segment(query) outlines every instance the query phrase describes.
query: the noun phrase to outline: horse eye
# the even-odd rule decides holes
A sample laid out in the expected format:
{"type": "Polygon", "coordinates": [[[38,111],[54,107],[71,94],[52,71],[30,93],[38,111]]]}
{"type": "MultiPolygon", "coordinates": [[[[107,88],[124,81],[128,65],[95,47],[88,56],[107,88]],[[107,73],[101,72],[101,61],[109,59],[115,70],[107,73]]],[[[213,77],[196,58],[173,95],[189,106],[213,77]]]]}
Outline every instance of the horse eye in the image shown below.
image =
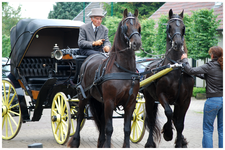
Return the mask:
{"type": "Polygon", "coordinates": [[[183,35],[185,35],[185,25],[183,28],[183,35]]]}

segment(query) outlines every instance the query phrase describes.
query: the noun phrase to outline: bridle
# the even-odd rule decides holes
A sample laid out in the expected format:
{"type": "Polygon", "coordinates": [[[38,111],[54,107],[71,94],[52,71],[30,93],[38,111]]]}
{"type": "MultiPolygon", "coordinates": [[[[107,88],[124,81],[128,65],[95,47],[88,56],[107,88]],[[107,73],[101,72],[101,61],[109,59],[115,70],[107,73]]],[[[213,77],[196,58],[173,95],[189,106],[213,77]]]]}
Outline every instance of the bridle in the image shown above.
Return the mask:
{"type": "Polygon", "coordinates": [[[134,34],[137,34],[141,37],[140,33],[137,31],[132,32],[129,36],[129,38],[127,34],[126,34],[128,27],[126,25],[126,21],[127,23],[128,19],[131,19],[130,22],[131,25],[133,25],[133,19],[135,19],[135,17],[130,16],[126,18],[122,21],[122,23],[121,27],[122,33],[124,36],[124,37],[126,40],[128,46],[131,50],[131,44],[130,40],[134,34]]]}
{"type": "MultiPolygon", "coordinates": [[[[173,48],[174,50],[174,43],[173,39],[176,35],[180,35],[182,40],[182,42],[184,42],[185,28],[185,26],[182,19],[178,18],[171,18],[168,22],[166,30],[167,35],[170,40],[171,48],[166,52],[165,57],[173,48]],[[176,21],[176,26],[180,27],[178,26],[180,26],[180,22],[183,23],[184,27],[183,35],[179,32],[175,32],[171,37],[170,33],[170,29],[169,24],[175,21],[176,21]]],[[[181,50],[184,52],[183,45],[181,50]]]]}
{"type": "Polygon", "coordinates": [[[173,39],[176,35],[180,35],[183,42],[184,40],[185,30],[185,26],[182,19],[178,18],[171,18],[168,23],[167,26],[167,30],[166,31],[167,35],[170,40],[170,43],[172,43],[173,39]],[[184,27],[184,28],[183,31],[184,29],[183,35],[179,32],[175,32],[171,37],[170,33],[170,29],[169,24],[173,22],[176,21],[176,26],[180,27],[178,26],[180,26],[180,22],[183,23],[184,27]]]}

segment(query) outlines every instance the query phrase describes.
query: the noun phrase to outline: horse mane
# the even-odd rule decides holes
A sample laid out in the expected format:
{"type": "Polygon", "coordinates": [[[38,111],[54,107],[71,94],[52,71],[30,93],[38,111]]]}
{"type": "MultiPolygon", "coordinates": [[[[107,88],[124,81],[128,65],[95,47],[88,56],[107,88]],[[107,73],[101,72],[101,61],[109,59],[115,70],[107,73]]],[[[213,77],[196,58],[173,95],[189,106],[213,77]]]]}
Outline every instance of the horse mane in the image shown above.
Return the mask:
{"type": "Polygon", "coordinates": [[[117,46],[115,46],[117,42],[115,42],[116,39],[119,38],[120,34],[120,30],[121,24],[124,19],[124,17],[122,21],[121,20],[118,26],[117,31],[115,34],[114,39],[114,41],[111,51],[109,55],[109,59],[110,59],[106,67],[106,73],[109,73],[111,70],[113,65],[116,60],[117,56],[117,52],[115,47],[117,46]]]}
{"type": "Polygon", "coordinates": [[[188,52],[186,44],[186,41],[184,39],[184,46],[183,44],[184,50],[184,51],[187,55],[188,52]]]}
{"type": "MultiPolygon", "coordinates": [[[[116,51],[116,44],[120,43],[116,40],[120,39],[118,38],[121,37],[121,29],[122,23],[123,22],[125,18],[123,17],[122,21],[121,20],[118,26],[117,31],[115,34],[114,38],[114,42],[109,56],[110,56],[109,59],[110,59],[106,68],[106,73],[109,73],[112,68],[113,65],[116,60],[118,51],[116,51]]],[[[133,16],[134,18],[134,16],[130,11],[128,14],[128,17],[133,16]]],[[[136,22],[138,22],[138,20],[136,16],[134,20],[136,22]]]]}

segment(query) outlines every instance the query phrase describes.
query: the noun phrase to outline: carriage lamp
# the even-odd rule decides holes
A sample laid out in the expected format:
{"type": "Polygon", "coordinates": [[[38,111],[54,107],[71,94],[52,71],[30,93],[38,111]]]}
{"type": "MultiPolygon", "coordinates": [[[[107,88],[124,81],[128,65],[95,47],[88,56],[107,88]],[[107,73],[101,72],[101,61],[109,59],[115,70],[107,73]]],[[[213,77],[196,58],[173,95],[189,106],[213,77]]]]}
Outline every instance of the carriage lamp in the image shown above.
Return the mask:
{"type": "Polygon", "coordinates": [[[55,46],[53,48],[53,52],[51,54],[51,58],[56,58],[54,59],[61,60],[63,56],[62,50],[61,52],[59,48],[56,43],[55,46]]]}

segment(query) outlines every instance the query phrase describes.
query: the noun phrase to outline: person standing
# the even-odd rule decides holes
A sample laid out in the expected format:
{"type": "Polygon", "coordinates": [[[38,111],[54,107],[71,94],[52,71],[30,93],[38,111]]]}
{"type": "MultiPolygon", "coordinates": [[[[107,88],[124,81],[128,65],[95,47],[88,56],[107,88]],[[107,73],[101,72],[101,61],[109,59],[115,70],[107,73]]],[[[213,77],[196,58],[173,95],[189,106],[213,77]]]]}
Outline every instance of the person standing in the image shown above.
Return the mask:
{"type": "Polygon", "coordinates": [[[103,16],[104,17],[103,13],[103,9],[99,8],[95,8],[91,10],[93,11],[89,17],[91,18],[91,22],[83,25],[80,28],[78,41],[78,45],[81,53],[83,55],[90,56],[88,55],[99,53],[104,51],[105,52],[109,52],[111,48],[111,44],[108,37],[108,28],[103,25],[101,25],[102,21],[103,16]]]}
{"type": "Polygon", "coordinates": [[[218,144],[219,148],[223,148],[223,50],[222,48],[218,46],[214,46],[209,49],[209,53],[211,57],[211,61],[201,66],[193,68],[189,65],[187,58],[187,54],[183,54],[181,57],[181,60],[184,64],[184,69],[188,74],[192,75],[196,75],[196,76],[206,80],[206,95],[207,99],[204,105],[203,124],[203,132],[202,147],[205,148],[213,148],[213,134],[214,126],[213,126],[215,118],[217,117],[218,135],[218,144]]]}

